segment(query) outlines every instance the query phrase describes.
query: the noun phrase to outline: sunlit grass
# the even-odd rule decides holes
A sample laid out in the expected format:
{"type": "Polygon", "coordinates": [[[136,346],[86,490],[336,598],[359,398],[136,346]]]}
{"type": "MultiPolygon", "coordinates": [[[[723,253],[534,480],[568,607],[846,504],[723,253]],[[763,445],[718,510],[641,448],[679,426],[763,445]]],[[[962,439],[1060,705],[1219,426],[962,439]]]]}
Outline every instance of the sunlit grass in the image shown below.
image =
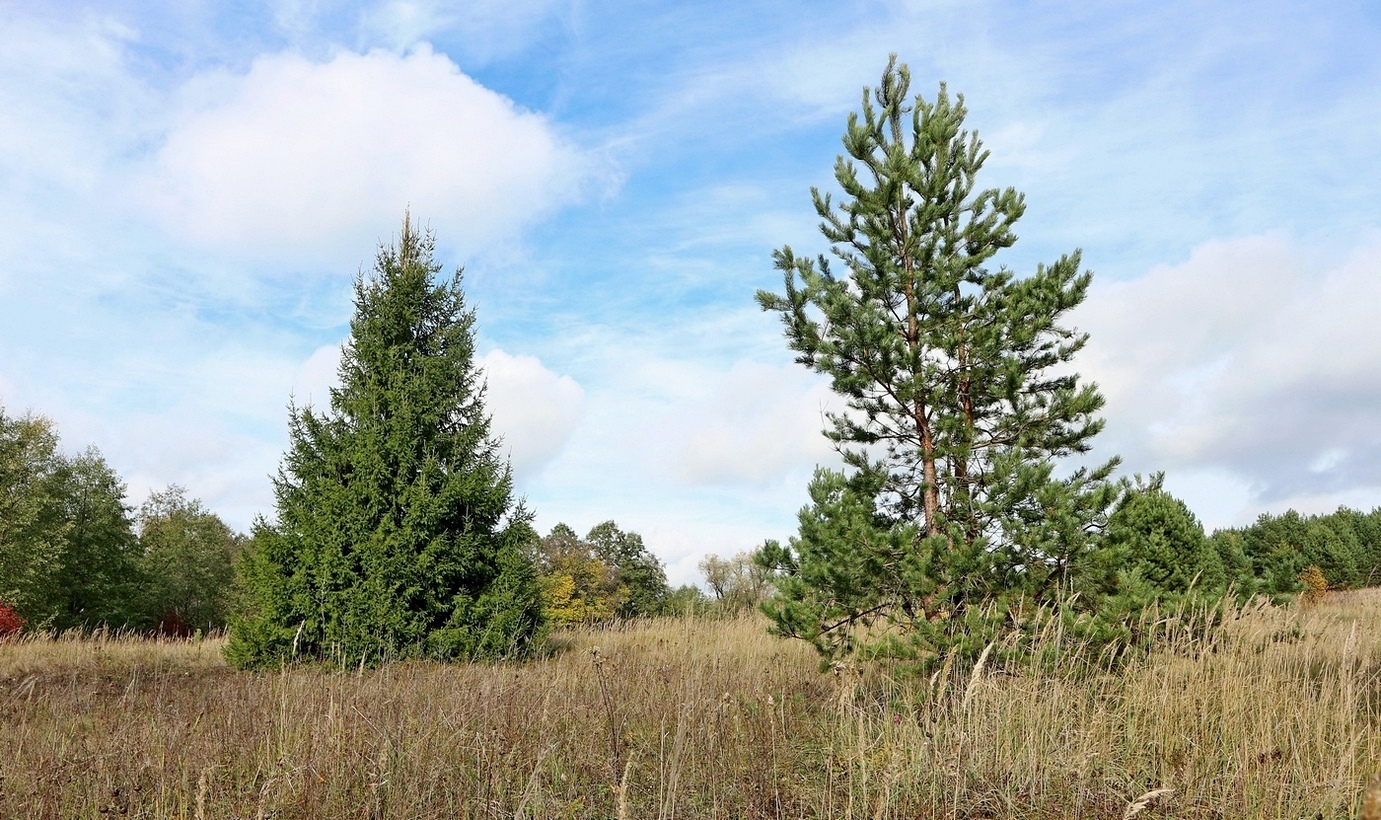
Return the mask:
{"type": "Polygon", "coordinates": [[[560,633],[552,657],[525,664],[469,665],[403,664],[367,671],[305,668],[265,673],[237,673],[220,660],[221,640],[158,642],[126,637],[21,641],[0,646],[0,817],[724,817],[1123,817],[1356,817],[1368,779],[1381,769],[1378,688],[1381,592],[1336,593],[1309,610],[1262,608],[1240,613],[1221,628],[1213,647],[1171,647],[1113,673],[957,671],[934,681],[842,667],[824,675],[808,646],[767,636],[763,620],[663,620],[560,633]]]}

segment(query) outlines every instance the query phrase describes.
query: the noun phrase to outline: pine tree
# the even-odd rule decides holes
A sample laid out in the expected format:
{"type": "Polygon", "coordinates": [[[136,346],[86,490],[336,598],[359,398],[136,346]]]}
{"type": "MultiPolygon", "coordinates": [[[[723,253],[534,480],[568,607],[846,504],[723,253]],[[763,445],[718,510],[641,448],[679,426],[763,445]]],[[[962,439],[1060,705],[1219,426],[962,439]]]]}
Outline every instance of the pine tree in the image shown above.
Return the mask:
{"type": "Polygon", "coordinates": [[[1217,546],[1206,536],[1200,522],[1183,501],[1163,489],[1163,474],[1157,473],[1146,482],[1127,487],[1108,520],[1106,536],[1095,552],[1078,569],[1083,582],[1082,595],[1096,604],[1106,620],[1137,617],[1146,603],[1146,594],[1158,600],[1163,609],[1172,610],[1184,603],[1201,610],[1210,609],[1222,599],[1230,579],[1217,546]]]}
{"type": "Polygon", "coordinates": [[[976,135],[962,129],[966,113],[962,96],[951,100],[943,84],[934,103],[908,99],[909,71],[891,60],[875,92],[864,91],[861,115],[850,115],[834,176],[844,196],[837,206],[829,195],[813,189],[814,204],[839,271],[824,254],[813,261],[783,247],[774,258],[784,277],[785,294],[758,292],[761,308],[779,313],[799,362],[829,377],[848,410],[831,414],[827,431],[853,475],[819,472],[811,489],[814,507],[802,512],[802,531],[793,544],[796,576],[770,610],[779,630],[812,640],[827,653],[847,644],[859,625],[883,619],[890,651],[923,656],[981,649],[1019,600],[1057,595],[1072,563],[1089,550],[1117,491],[1107,482],[1116,462],[1055,476],[1060,458],[1085,452],[1100,427],[1101,396],[1067,367],[1087,339],[1060,322],[1085,297],[1092,275],[1081,270],[1077,251],[1022,278],[992,262],[1017,240],[1012,228],[1025,210],[1024,197],[1012,189],[977,189],[977,177],[988,155],[976,135]]]}
{"type": "Polygon", "coordinates": [[[535,537],[527,510],[513,499],[511,471],[500,451],[483,404],[484,382],[474,360],[474,311],[466,307],[459,270],[448,280],[437,281],[442,267],[433,260],[434,238],[406,218],[396,245],[380,247],[372,276],[357,279],[350,341],[339,366],[340,387],[330,392],[330,413],[290,406],[291,445],[275,483],[277,521],[256,523],[251,552],[240,564],[245,612],[233,622],[229,658],[239,665],[266,664],[302,656],[355,664],[421,655],[443,659],[509,656],[525,652],[541,625],[541,603],[527,546],[535,537]]]}

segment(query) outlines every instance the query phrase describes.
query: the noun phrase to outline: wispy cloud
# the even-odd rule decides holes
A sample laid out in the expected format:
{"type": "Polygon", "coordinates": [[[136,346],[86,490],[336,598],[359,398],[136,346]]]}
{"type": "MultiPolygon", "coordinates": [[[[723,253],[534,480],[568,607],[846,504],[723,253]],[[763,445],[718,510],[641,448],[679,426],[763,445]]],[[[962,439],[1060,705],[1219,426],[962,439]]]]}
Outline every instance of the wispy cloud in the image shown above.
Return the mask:
{"type": "Polygon", "coordinates": [[[931,96],[940,80],[964,95],[993,155],[981,183],[1025,190],[1029,207],[1006,263],[1020,273],[1079,245],[1099,278],[1077,321],[1094,334],[1081,368],[1102,382],[1110,398],[1104,448],[1125,453],[1133,470],[1168,469],[1171,483],[1211,525],[1283,506],[1381,503],[1376,333],[1378,150],[1381,24],[1369,2],[1206,4],[1183,0],[1125,5],[892,2],[849,5],[773,0],[695,5],[308,0],[273,3],[90,6],[58,0],[42,6],[0,5],[0,401],[53,414],[71,445],[99,444],[137,493],[178,481],[240,527],[272,507],[268,479],[285,445],[287,397],[324,402],[350,312],[350,283],[408,208],[436,229],[442,262],[466,268],[466,292],[478,310],[496,428],[504,434],[526,497],[545,527],[563,519],[581,529],[608,518],[640,531],[685,581],[704,551],[727,553],[791,533],[813,463],[834,458],[818,431],[828,390],[790,358],[774,319],[755,310],[753,290],[781,287],[770,250],[824,251],[807,191],[829,185],[845,117],[894,51],[912,66],[913,90],[931,96]]]}

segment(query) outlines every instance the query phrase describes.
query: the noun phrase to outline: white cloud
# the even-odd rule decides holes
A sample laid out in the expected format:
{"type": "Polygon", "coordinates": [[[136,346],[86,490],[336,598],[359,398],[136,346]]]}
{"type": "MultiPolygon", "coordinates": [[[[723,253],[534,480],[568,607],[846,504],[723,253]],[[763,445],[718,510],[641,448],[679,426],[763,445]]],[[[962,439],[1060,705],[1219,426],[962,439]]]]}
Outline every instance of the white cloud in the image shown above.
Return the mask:
{"type": "MultiPolygon", "coordinates": [[[[501,349],[493,349],[477,361],[487,383],[485,405],[492,418],[494,432],[501,436],[518,480],[529,480],[538,475],[546,464],[558,455],[583,417],[585,392],[571,376],[554,374],[535,356],[510,354],[501,349]]],[[[310,404],[321,411],[330,406],[329,389],[339,385],[337,374],[343,347],[338,344],[320,347],[302,364],[293,380],[293,397],[299,406],[310,404]]]]}
{"type": "Polygon", "coordinates": [[[329,389],[339,385],[337,375],[342,352],[341,344],[321,346],[300,367],[293,382],[293,400],[300,406],[311,406],[322,410],[329,406],[330,398],[329,389]]]}
{"type": "Polygon", "coordinates": [[[668,431],[680,442],[670,466],[679,479],[693,485],[727,483],[769,484],[822,462],[837,460],[822,432],[824,412],[833,395],[825,381],[811,376],[800,366],[780,367],[741,361],[703,386],[706,392],[696,400],[677,408],[668,420],[668,431]]]}
{"type": "Polygon", "coordinates": [[[524,110],[465,76],[450,59],[423,46],[402,57],[382,50],[361,55],[342,51],[324,63],[291,53],[260,57],[245,76],[218,74],[191,83],[185,91],[186,112],[178,118],[154,160],[153,202],[169,229],[222,250],[258,254],[292,251],[317,259],[338,247],[356,248],[360,239],[391,231],[405,207],[428,220],[464,231],[457,244],[466,250],[501,241],[578,196],[592,169],[584,153],[561,137],[545,117],[524,110]]]}
{"type": "Polygon", "coordinates": [[[47,200],[53,189],[90,193],[119,143],[140,129],[130,110],[144,97],[137,85],[129,82],[125,68],[125,50],[134,33],[109,18],[82,14],[61,30],[33,19],[27,19],[0,9],[0,170],[7,174],[8,199],[21,192],[31,197],[31,202],[47,200]]]}
{"type": "Polygon", "coordinates": [[[509,452],[516,478],[520,481],[532,478],[559,453],[581,420],[584,408],[584,390],[573,378],[549,371],[535,356],[513,355],[496,348],[479,360],[488,384],[486,406],[492,417],[495,431],[501,435],[509,452]]]}
{"type": "Polygon", "coordinates": [[[1108,400],[1106,445],[1125,454],[1133,470],[1182,470],[1197,476],[1187,482],[1222,487],[1229,479],[1247,490],[1236,519],[1264,507],[1281,508],[1292,499],[1316,508],[1322,498],[1381,499],[1381,332],[1381,242],[1374,237],[1340,260],[1309,254],[1278,235],[1200,244],[1183,264],[1157,268],[1135,281],[1096,285],[1072,321],[1092,337],[1077,369],[1100,384],[1108,400]]]}

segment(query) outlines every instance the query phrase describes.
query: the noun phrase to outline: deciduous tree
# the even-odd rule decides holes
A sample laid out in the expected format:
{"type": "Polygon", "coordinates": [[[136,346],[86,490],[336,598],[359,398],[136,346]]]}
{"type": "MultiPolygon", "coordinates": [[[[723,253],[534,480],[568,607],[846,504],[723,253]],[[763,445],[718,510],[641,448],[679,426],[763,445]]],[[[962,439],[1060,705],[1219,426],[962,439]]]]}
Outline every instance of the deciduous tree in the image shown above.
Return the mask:
{"type": "Polygon", "coordinates": [[[141,602],[149,624],[171,634],[190,634],[197,630],[207,631],[225,627],[232,593],[232,562],[241,540],[218,516],[206,509],[198,499],[188,499],[184,488],[173,484],[162,492],[153,492],[140,508],[138,519],[142,569],[145,581],[141,602]]]}

